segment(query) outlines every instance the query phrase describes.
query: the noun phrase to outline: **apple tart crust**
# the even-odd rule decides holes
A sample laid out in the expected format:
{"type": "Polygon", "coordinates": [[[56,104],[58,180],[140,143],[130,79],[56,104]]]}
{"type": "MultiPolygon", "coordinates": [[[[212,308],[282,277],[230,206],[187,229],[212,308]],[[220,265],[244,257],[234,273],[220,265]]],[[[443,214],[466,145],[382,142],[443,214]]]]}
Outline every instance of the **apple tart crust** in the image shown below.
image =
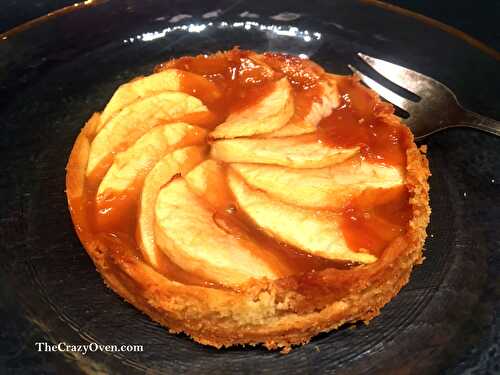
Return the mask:
{"type": "Polygon", "coordinates": [[[423,261],[422,250],[430,213],[427,178],[430,174],[424,148],[418,149],[410,132],[393,113],[392,106],[381,101],[376,94],[360,84],[355,77],[331,75],[310,60],[277,53],[260,54],[235,48],[227,52],[175,59],[159,65],[151,75],[138,78],[119,87],[102,113],[95,113],[84,126],[76,140],[67,165],[66,190],[70,211],[78,236],[108,286],[140,310],[175,333],[183,331],[199,343],[219,347],[241,344],[263,344],[266,348],[289,350],[292,345],[307,343],[314,335],[357,321],[369,321],[407,283],[413,266],[423,261]]]}

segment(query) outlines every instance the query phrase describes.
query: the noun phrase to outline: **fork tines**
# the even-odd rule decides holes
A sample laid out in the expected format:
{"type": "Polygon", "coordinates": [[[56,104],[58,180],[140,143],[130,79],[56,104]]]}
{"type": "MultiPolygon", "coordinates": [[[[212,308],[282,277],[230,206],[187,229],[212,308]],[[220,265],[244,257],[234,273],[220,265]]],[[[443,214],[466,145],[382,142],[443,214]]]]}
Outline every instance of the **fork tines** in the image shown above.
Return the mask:
{"type": "Polygon", "coordinates": [[[389,102],[404,110],[408,111],[414,103],[408,99],[404,98],[378,83],[371,78],[362,73],[357,69],[353,66],[349,64],[348,66],[361,80],[364,83],[370,88],[376,92],[382,97],[389,102]]]}
{"type": "MultiPolygon", "coordinates": [[[[429,95],[429,91],[437,88],[442,89],[442,84],[429,77],[417,72],[390,62],[372,57],[362,53],[358,53],[358,56],[373,69],[389,81],[421,99],[427,95],[429,95]]],[[[361,81],[376,92],[385,99],[400,108],[408,112],[415,107],[417,101],[405,98],[377,82],[361,72],[350,64],[349,67],[354,73],[360,77],[361,81]]]]}

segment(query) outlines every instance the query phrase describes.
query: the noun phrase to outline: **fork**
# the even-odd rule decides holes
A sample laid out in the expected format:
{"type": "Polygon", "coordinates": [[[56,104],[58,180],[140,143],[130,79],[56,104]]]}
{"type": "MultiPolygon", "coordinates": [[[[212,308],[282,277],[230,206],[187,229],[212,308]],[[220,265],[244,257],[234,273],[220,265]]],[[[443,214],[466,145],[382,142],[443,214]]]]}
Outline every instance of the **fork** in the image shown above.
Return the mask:
{"type": "Polygon", "coordinates": [[[460,105],[454,93],[445,85],[429,77],[417,72],[389,62],[366,55],[358,52],[359,57],[381,75],[395,84],[419,97],[418,101],[409,100],[392,91],[361,72],[352,65],[348,66],[361,80],[365,84],[379,94],[384,99],[407,112],[409,116],[405,121],[414,134],[417,141],[435,132],[452,127],[471,127],[500,136],[500,122],[465,109],[460,105]]]}

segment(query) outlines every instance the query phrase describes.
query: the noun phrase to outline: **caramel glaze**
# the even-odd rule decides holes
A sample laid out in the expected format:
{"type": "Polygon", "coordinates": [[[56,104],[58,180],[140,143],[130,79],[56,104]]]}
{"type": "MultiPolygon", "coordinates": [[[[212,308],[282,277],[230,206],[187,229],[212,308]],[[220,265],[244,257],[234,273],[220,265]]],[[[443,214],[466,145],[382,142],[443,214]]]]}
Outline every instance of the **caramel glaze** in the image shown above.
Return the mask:
{"type": "Polygon", "coordinates": [[[208,121],[198,123],[198,125],[212,129],[224,121],[229,114],[240,111],[253,105],[272,91],[275,83],[283,75],[256,63],[252,58],[252,52],[235,49],[230,52],[179,58],[160,65],[155,70],[156,72],[173,68],[181,70],[183,74],[181,78],[181,91],[199,98],[209,109],[212,116],[208,121]],[[207,79],[205,80],[194,77],[201,76],[207,79]]]}
{"type": "MultiPolygon", "coordinates": [[[[138,203],[138,187],[133,188],[126,193],[116,196],[104,201],[98,200],[96,198],[98,183],[88,179],[86,183],[85,195],[86,194],[85,208],[87,220],[85,221],[87,229],[96,235],[94,236],[117,256],[122,253],[129,254],[133,254],[139,258],[142,258],[136,240],[137,209],[138,203]]],[[[223,286],[216,284],[194,274],[185,271],[170,260],[162,251],[158,249],[157,254],[158,265],[156,269],[170,279],[186,284],[210,287],[218,287],[223,288],[223,286]]]]}
{"type": "MultiPolygon", "coordinates": [[[[363,86],[354,77],[345,77],[338,80],[338,87],[341,100],[339,107],[319,123],[317,134],[320,141],[333,147],[360,147],[360,158],[368,162],[401,168],[403,171],[406,164],[406,151],[411,140],[411,136],[408,129],[400,124],[389,120],[393,112],[393,108],[390,104],[379,101],[373,93],[363,86]]],[[[348,245],[352,250],[369,252],[379,257],[386,246],[400,235],[405,233],[412,214],[409,192],[405,186],[386,189],[369,189],[350,201],[344,208],[341,228],[348,245]]]]}
{"type": "Polygon", "coordinates": [[[338,86],[341,102],[338,108],[332,111],[331,115],[320,121],[317,133],[320,141],[333,147],[342,147],[347,148],[355,146],[360,146],[360,155],[364,160],[389,166],[404,167],[406,163],[406,150],[409,146],[410,138],[408,129],[398,123],[391,122],[388,117],[393,114],[393,108],[390,104],[377,100],[373,93],[363,86],[354,77],[343,77],[338,80],[338,86]]]}
{"type": "Polygon", "coordinates": [[[320,102],[323,92],[321,85],[319,84],[325,75],[324,71],[320,66],[309,60],[302,59],[296,56],[292,56],[276,53],[266,53],[262,55],[261,60],[273,69],[282,72],[287,78],[293,88],[292,93],[294,101],[294,114],[291,120],[293,122],[302,120],[310,109],[314,102],[320,102]]]}
{"type": "MultiPolygon", "coordinates": [[[[322,90],[320,83],[326,73],[317,65],[308,60],[272,53],[257,55],[252,52],[234,49],[229,52],[181,58],[159,65],[154,71],[175,68],[182,71],[181,82],[182,91],[199,98],[208,108],[210,112],[193,115],[180,119],[212,130],[231,114],[249,107],[269,93],[278,79],[286,76],[291,84],[296,109],[293,119],[301,120],[315,101],[321,100],[322,90]]],[[[334,147],[361,147],[360,157],[367,161],[405,168],[405,153],[410,137],[405,127],[386,121],[386,116],[392,113],[391,105],[378,103],[372,93],[352,78],[341,78],[338,83],[343,102],[330,116],[322,120],[318,127],[317,136],[319,141],[334,147]]],[[[313,273],[326,269],[346,270],[359,268],[355,264],[329,260],[308,254],[294,247],[277,241],[260,230],[238,206],[225,181],[219,181],[203,200],[213,208],[215,223],[229,234],[248,240],[255,245],[250,249],[254,254],[269,263],[277,273],[290,282],[290,276],[296,276],[305,286],[313,273]]],[[[392,189],[375,189],[367,191],[350,201],[343,210],[341,228],[348,244],[354,251],[365,251],[380,256],[387,245],[394,239],[405,232],[411,215],[408,192],[405,186],[392,189]]],[[[95,200],[99,179],[91,176],[86,182],[82,207],[75,215],[80,216],[81,232],[90,231],[108,247],[114,249],[121,248],[140,256],[135,238],[137,202],[139,187],[121,196],[114,197],[103,203],[95,200]]],[[[158,270],[170,279],[187,284],[219,288],[223,287],[183,270],[168,259],[162,252],[158,251],[160,255],[160,266],[158,270]]]]}

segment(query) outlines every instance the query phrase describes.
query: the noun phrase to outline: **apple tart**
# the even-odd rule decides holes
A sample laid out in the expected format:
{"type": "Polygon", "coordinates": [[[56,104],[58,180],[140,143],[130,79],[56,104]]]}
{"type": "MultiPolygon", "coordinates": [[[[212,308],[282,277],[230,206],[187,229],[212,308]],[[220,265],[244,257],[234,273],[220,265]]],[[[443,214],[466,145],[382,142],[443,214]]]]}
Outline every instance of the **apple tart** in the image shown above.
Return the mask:
{"type": "Polygon", "coordinates": [[[271,349],[289,350],[292,345],[306,343],[315,335],[355,321],[368,322],[407,283],[412,267],[423,260],[422,252],[430,211],[428,203],[428,165],[424,152],[416,147],[411,133],[393,113],[393,107],[357,81],[356,77],[330,74],[308,59],[277,53],[259,53],[235,49],[226,52],[174,59],[156,67],[153,74],[120,85],[102,112],[93,114],[77,137],[67,167],[66,190],[70,211],[78,236],[109,287],[172,332],[184,332],[199,343],[220,347],[238,344],[262,344],[271,349]]]}

